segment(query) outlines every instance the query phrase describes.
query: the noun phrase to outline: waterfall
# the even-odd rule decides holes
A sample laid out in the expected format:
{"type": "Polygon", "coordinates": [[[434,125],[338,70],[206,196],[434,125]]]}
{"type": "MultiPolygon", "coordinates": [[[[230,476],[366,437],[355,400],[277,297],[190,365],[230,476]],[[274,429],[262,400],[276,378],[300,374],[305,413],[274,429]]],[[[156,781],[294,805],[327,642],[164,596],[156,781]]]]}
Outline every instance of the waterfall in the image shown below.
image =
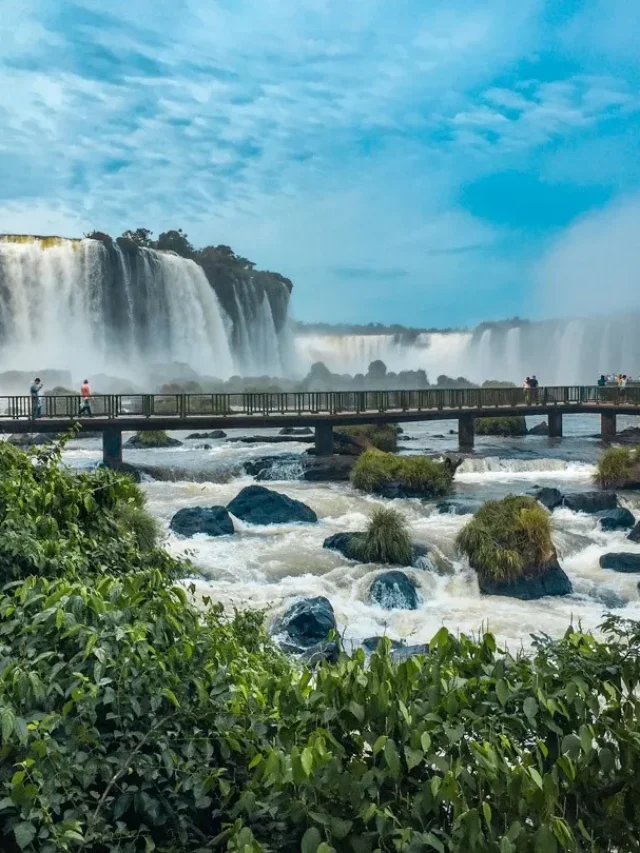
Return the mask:
{"type": "Polygon", "coordinates": [[[313,362],[322,361],[334,373],[366,374],[369,362],[380,358],[392,372],[423,369],[433,384],[441,374],[456,378],[462,376],[478,384],[489,379],[512,382],[520,386],[526,375],[536,375],[541,383],[546,385],[579,384],[595,384],[599,375],[622,372],[637,378],[640,374],[640,315],[619,316],[512,324],[487,324],[474,332],[424,333],[409,338],[391,334],[312,334],[300,332],[294,337],[298,373],[305,374],[313,362]]]}
{"type": "Polygon", "coordinates": [[[187,365],[199,374],[224,378],[242,372],[282,374],[279,334],[267,295],[262,287],[246,296],[257,304],[257,310],[249,313],[238,299],[239,323],[234,324],[223,309],[217,295],[200,266],[175,254],[93,240],[0,236],[0,370],[40,371],[48,367],[69,370],[76,379],[103,374],[145,381],[155,366],[187,365]],[[239,344],[234,346],[234,330],[239,344]]]}

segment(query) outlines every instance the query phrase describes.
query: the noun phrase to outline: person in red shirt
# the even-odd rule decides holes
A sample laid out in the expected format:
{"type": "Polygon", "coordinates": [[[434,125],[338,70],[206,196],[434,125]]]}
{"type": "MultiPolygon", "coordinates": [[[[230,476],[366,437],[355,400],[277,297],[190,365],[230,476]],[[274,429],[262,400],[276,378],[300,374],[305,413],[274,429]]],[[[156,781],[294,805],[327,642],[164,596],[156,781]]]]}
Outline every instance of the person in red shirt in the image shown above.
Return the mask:
{"type": "Polygon", "coordinates": [[[92,417],[91,398],[91,391],[88,380],[85,379],[80,389],[81,399],[81,404],[79,414],[81,417],[84,413],[92,417]]]}

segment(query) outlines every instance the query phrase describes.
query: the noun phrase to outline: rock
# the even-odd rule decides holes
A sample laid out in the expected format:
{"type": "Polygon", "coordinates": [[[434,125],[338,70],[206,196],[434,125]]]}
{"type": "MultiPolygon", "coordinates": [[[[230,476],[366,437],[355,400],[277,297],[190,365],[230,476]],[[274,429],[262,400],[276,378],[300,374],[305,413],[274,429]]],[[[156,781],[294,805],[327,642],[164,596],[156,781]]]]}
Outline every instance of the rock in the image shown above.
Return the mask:
{"type": "Polygon", "coordinates": [[[228,505],[228,510],[238,518],[248,523],[262,525],[298,522],[317,522],[317,514],[302,502],[292,499],[285,495],[261,486],[253,485],[244,488],[228,505]]]}
{"type": "Polygon", "coordinates": [[[549,432],[548,423],[546,422],[542,422],[531,428],[528,432],[529,435],[540,436],[548,436],[549,432]]]}
{"type": "Polygon", "coordinates": [[[144,439],[141,441],[138,435],[134,435],[124,443],[124,447],[136,449],[153,449],[162,448],[179,447],[184,444],[179,440],[167,435],[161,437],[157,437],[152,445],[145,443],[144,439]]]}
{"type": "Polygon", "coordinates": [[[257,435],[252,436],[244,436],[229,438],[229,442],[233,443],[254,444],[274,444],[297,443],[312,443],[316,440],[313,437],[303,436],[298,437],[294,436],[270,435],[272,436],[257,435]]]}
{"type": "Polygon", "coordinates": [[[608,569],[621,573],[640,573],[640,554],[636,553],[619,553],[609,553],[602,556],[599,562],[601,568],[608,569]]]}
{"type": "MultiPolygon", "coordinates": [[[[618,444],[631,445],[635,447],[640,445],[640,427],[630,427],[617,433],[615,437],[615,443],[618,444]]],[[[600,438],[599,434],[597,437],[600,438]]]]}
{"type": "Polygon", "coordinates": [[[428,644],[416,644],[414,645],[401,645],[397,648],[393,648],[391,651],[391,658],[396,664],[418,655],[427,655],[430,651],[428,644]]]}
{"type": "Polygon", "coordinates": [[[603,530],[610,531],[633,528],[635,523],[635,516],[626,508],[622,507],[607,511],[600,516],[600,525],[603,530]]]}
{"type": "Polygon", "coordinates": [[[483,501],[479,499],[468,498],[470,499],[449,499],[440,501],[436,504],[436,508],[439,514],[465,515],[472,514],[482,505],[483,501]]]}
{"type": "Polygon", "coordinates": [[[569,494],[564,496],[563,505],[568,508],[576,512],[581,512],[593,514],[618,508],[617,497],[616,492],[604,491],[593,491],[591,492],[577,493],[569,494]]]}
{"type": "MultiPolygon", "coordinates": [[[[351,533],[339,533],[331,536],[324,540],[322,547],[331,550],[335,550],[341,553],[348,559],[356,561],[360,561],[359,552],[353,545],[361,540],[367,535],[363,532],[353,532],[351,533]]],[[[412,567],[424,569],[428,569],[432,568],[429,558],[429,550],[425,547],[414,543],[412,546],[412,567]]]]}
{"type": "MultiPolygon", "coordinates": [[[[361,647],[364,648],[366,652],[372,653],[376,651],[381,641],[385,638],[381,636],[376,636],[363,639],[360,643],[361,647]]],[[[392,650],[401,648],[404,644],[402,642],[386,638],[388,639],[392,650]]]]}
{"type": "Polygon", "coordinates": [[[340,456],[318,457],[306,454],[301,456],[297,454],[282,454],[262,457],[243,463],[245,472],[259,481],[280,480],[303,480],[311,482],[348,482],[356,458],[352,456],[340,456]]]}
{"type": "Polygon", "coordinates": [[[58,437],[55,433],[47,434],[30,434],[25,433],[13,435],[8,438],[9,443],[22,448],[29,448],[35,446],[42,446],[56,441],[58,437]]]}
{"type": "Polygon", "coordinates": [[[223,439],[227,437],[227,434],[222,430],[219,429],[208,432],[198,433],[193,433],[186,438],[189,440],[223,439]]]}
{"type": "Polygon", "coordinates": [[[563,499],[562,493],[557,488],[543,487],[534,492],[533,495],[541,504],[551,511],[562,505],[563,499]]]}
{"type": "Polygon", "coordinates": [[[335,455],[324,457],[309,456],[303,457],[303,472],[302,477],[305,481],[312,482],[344,482],[349,481],[351,472],[354,466],[356,458],[355,456],[340,455],[335,455]]]}
{"type": "Polygon", "coordinates": [[[280,430],[279,435],[284,436],[290,436],[313,435],[313,430],[308,427],[299,428],[289,427],[285,427],[280,430]]]}
{"type": "Polygon", "coordinates": [[[530,600],[537,599],[547,596],[561,596],[571,594],[573,590],[570,580],[555,558],[548,565],[542,572],[526,574],[515,580],[508,582],[480,580],[480,592],[485,595],[496,595],[513,597],[523,600],[530,600]]]}
{"type": "Polygon", "coordinates": [[[284,649],[293,653],[299,653],[312,650],[316,653],[320,650],[318,644],[323,644],[330,632],[336,630],[336,622],[333,608],[329,600],[323,596],[301,599],[293,603],[282,616],[276,619],[271,628],[271,633],[282,638],[278,641],[284,649]]]}
{"type": "Polygon", "coordinates": [[[209,450],[213,448],[210,444],[204,443],[205,444],[200,444],[195,446],[195,449],[209,450]]]}
{"type": "Polygon", "coordinates": [[[169,527],[176,533],[188,537],[201,533],[214,537],[233,534],[234,528],[232,520],[227,509],[221,506],[214,506],[210,507],[192,507],[180,509],[173,517],[169,527]]]}
{"type": "Polygon", "coordinates": [[[415,581],[400,571],[390,571],[379,575],[375,578],[369,589],[369,597],[371,602],[387,610],[395,609],[416,610],[420,599],[416,587],[415,581]]]}
{"type": "Polygon", "coordinates": [[[627,539],[633,542],[640,543],[640,522],[638,522],[631,531],[628,536],[627,539]]]}

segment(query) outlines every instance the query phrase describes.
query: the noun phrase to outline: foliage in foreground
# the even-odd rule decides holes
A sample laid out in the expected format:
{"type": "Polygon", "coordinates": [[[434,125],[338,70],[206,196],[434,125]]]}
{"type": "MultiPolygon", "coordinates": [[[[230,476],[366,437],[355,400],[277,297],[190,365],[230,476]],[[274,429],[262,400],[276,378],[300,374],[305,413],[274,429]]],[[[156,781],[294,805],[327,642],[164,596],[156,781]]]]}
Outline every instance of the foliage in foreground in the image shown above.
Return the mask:
{"type": "Polygon", "coordinates": [[[634,448],[615,446],[606,449],[601,456],[597,464],[595,479],[596,483],[603,488],[610,488],[633,478],[634,472],[640,465],[640,447],[634,448]]]}
{"type": "Polygon", "coordinates": [[[360,538],[352,540],[351,549],[353,553],[353,558],[365,562],[369,562],[405,566],[412,565],[412,544],[407,525],[402,515],[394,509],[378,507],[372,513],[366,533],[360,538]]]}
{"type": "Polygon", "coordinates": [[[370,493],[380,492],[387,484],[394,481],[409,489],[436,496],[447,494],[452,488],[454,469],[445,462],[437,461],[425,456],[397,456],[374,450],[367,450],[357,460],[351,473],[351,482],[357,488],[370,493]]]}
{"type": "Polygon", "coordinates": [[[477,418],[474,423],[475,427],[475,431],[477,435],[497,436],[523,436],[527,435],[527,431],[526,420],[524,416],[516,416],[514,417],[497,417],[477,418]]]}
{"type": "Polygon", "coordinates": [[[356,442],[364,447],[372,447],[381,451],[392,453],[397,451],[398,437],[399,431],[397,425],[393,424],[372,424],[370,425],[342,426],[338,427],[338,432],[348,436],[356,442]]]}
{"type": "Polygon", "coordinates": [[[457,543],[461,551],[467,555],[472,566],[478,573],[489,581],[508,581],[543,568],[555,556],[548,513],[535,499],[525,496],[508,496],[502,500],[486,502],[475,514],[473,518],[458,534],[457,543]]]}
{"type": "MultiPolygon", "coordinates": [[[[21,504],[25,536],[15,537],[21,514],[11,512],[3,478],[1,510],[12,522],[0,528],[6,576],[19,578],[0,593],[0,848],[5,852],[161,853],[223,851],[250,853],[554,853],[628,853],[639,850],[640,800],[640,629],[636,623],[608,620],[604,643],[573,629],[559,642],[539,637],[530,658],[500,651],[490,633],[476,640],[439,630],[426,655],[394,664],[386,640],[367,662],[362,652],[310,672],[276,651],[263,631],[261,614],[239,614],[229,621],[208,599],[196,610],[187,591],[174,585],[157,550],[145,552],[132,536],[123,555],[111,527],[111,510],[75,511],[72,482],[82,498],[104,481],[119,503],[131,487],[130,481],[104,471],[78,478],[59,468],[49,450],[26,458],[35,478],[13,496],[21,504]],[[65,536],[70,557],[38,566],[32,560],[32,525],[46,504],[65,536]],[[79,559],[88,538],[93,539],[100,559],[79,559]]],[[[28,476],[13,448],[0,458],[17,476],[28,476]]]]}

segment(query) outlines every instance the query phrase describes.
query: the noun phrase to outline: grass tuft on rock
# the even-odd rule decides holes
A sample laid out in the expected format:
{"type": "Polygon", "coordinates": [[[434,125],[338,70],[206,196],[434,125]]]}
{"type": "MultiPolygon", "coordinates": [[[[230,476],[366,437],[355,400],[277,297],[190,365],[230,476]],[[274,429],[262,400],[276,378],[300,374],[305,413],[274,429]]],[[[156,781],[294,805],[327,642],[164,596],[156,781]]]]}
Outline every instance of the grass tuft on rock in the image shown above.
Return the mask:
{"type": "Polygon", "coordinates": [[[594,480],[601,488],[610,488],[634,477],[634,470],[640,466],[640,447],[634,448],[612,446],[605,450],[598,461],[594,480]]]}
{"type": "Polygon", "coordinates": [[[473,519],[458,533],[457,542],[459,549],[468,556],[470,563],[482,580],[491,582],[514,580],[526,574],[534,574],[555,556],[548,512],[533,498],[525,496],[509,496],[499,501],[489,501],[475,514],[473,519]]]}
{"type": "Polygon", "coordinates": [[[375,508],[371,516],[366,533],[358,540],[353,540],[354,557],[364,562],[370,562],[404,566],[412,565],[412,546],[408,527],[402,515],[392,508],[375,508]]]}
{"type": "Polygon", "coordinates": [[[135,434],[134,438],[136,446],[140,448],[161,448],[173,445],[172,440],[165,431],[159,430],[150,430],[148,431],[140,431],[135,434]]]}
{"type": "Polygon", "coordinates": [[[361,455],[355,463],[351,476],[351,481],[355,488],[370,493],[377,493],[387,484],[395,480],[408,489],[422,491],[426,494],[443,495],[449,492],[452,486],[454,470],[450,465],[425,456],[409,456],[401,457],[379,451],[371,448],[361,455]]]}
{"type": "Polygon", "coordinates": [[[357,443],[366,448],[372,447],[379,450],[390,453],[397,451],[399,429],[397,425],[393,424],[370,424],[366,425],[362,425],[339,427],[336,432],[347,436],[357,443]]]}
{"type": "Polygon", "coordinates": [[[523,436],[527,435],[526,417],[522,416],[517,416],[513,417],[497,417],[477,418],[475,421],[475,431],[477,435],[510,437],[513,436],[523,436]]]}

